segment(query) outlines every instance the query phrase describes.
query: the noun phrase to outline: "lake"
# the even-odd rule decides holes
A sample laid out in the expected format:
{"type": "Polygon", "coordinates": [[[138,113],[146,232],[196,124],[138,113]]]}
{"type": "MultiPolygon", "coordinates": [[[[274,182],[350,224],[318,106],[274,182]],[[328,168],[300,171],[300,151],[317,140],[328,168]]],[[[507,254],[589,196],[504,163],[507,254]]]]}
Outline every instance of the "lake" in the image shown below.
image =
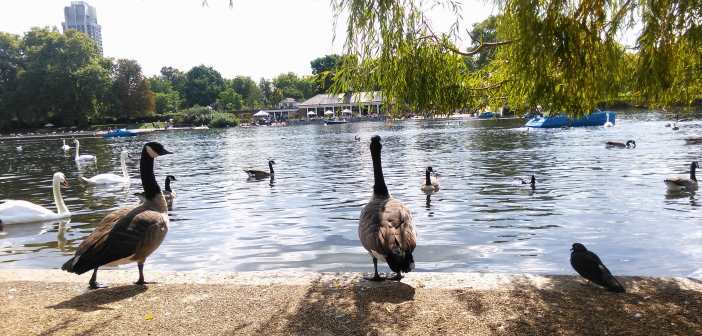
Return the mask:
{"type": "Polygon", "coordinates": [[[656,113],[620,114],[615,128],[600,127],[546,130],[525,129],[521,120],[406,121],[389,124],[370,122],[328,126],[318,125],[159,132],[126,139],[81,139],[81,153],[97,155],[98,164],[78,169],[71,155],[63,155],[60,140],[5,140],[0,146],[0,199],[25,199],[54,209],[51,187],[52,173],[62,171],[72,185],[63,191],[65,201],[73,215],[69,223],[6,225],[0,237],[0,268],[58,268],[106,213],[137,201],[133,193],[141,191],[137,158],[145,141],[159,141],[176,154],[157,158],[156,173],[161,187],[167,173],[178,177],[173,186],[178,195],[171,213],[171,228],[162,246],[147,262],[146,269],[180,271],[199,270],[240,271],[292,269],[315,271],[372,271],[371,259],[357,238],[357,217],[371,195],[373,180],[369,143],[372,134],[382,136],[384,169],[390,193],[410,206],[418,233],[418,245],[414,255],[418,272],[435,271],[573,274],[568,261],[571,243],[578,241],[597,253],[615,274],[661,276],[702,276],[702,217],[699,194],[667,194],[663,180],[666,175],[687,175],[690,162],[701,158],[702,145],[686,145],[683,138],[701,133],[702,121],[683,122],[678,132],[666,127],[664,117],[656,113]],[[133,180],[130,189],[95,189],[82,184],[77,177],[109,172],[120,174],[119,153],[123,149],[130,150],[129,170],[133,180]],[[420,190],[426,165],[439,172],[440,191],[428,199],[420,190]],[[243,168],[267,169],[267,158],[276,160],[274,181],[249,182],[243,168]],[[604,141],[636,139],[637,149],[605,149],[604,141]],[[536,174],[537,188],[533,193],[514,178],[536,174]],[[19,155],[14,148],[20,143],[24,149],[19,155]]]}

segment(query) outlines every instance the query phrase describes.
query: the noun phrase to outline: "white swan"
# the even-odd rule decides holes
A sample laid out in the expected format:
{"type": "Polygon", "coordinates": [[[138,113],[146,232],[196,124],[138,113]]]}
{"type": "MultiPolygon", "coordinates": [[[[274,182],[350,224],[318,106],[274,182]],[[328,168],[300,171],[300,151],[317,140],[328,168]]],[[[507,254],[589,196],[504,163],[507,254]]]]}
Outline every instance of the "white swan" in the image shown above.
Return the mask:
{"type": "Polygon", "coordinates": [[[128,152],[125,150],[123,150],[120,156],[122,176],[111,173],[100,174],[89,178],[80,177],[86,183],[93,185],[118,184],[124,183],[129,185],[130,181],[130,177],[129,177],[126,163],[128,156],[128,152]]]}
{"type": "Polygon", "coordinates": [[[63,173],[58,172],[53,175],[53,191],[54,201],[59,213],[56,213],[44,207],[27,201],[19,200],[8,200],[0,205],[0,221],[4,224],[30,223],[47,221],[70,217],[70,213],[63,200],[60,189],[61,186],[68,187],[68,184],[63,173]]]}
{"type": "Polygon", "coordinates": [[[606,121],[604,125],[605,128],[613,127],[613,124],[614,123],[610,122],[609,117],[609,113],[606,113],[606,121]]]}
{"type": "Polygon", "coordinates": [[[62,147],[61,147],[63,151],[67,151],[70,150],[71,147],[66,144],[65,139],[62,139],[63,143],[62,147]]]}
{"type": "Polygon", "coordinates": [[[79,162],[82,161],[96,161],[96,157],[93,155],[86,155],[88,154],[80,155],[79,152],[79,147],[80,145],[78,139],[74,140],[76,150],[75,151],[75,161],[79,162]]]}

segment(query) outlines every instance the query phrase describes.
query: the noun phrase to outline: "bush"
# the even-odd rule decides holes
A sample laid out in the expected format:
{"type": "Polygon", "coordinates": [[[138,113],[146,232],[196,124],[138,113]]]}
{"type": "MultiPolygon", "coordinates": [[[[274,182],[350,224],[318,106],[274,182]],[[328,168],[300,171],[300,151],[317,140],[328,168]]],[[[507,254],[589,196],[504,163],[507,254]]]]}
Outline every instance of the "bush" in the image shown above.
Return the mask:
{"type": "Polygon", "coordinates": [[[208,125],[212,121],[213,111],[208,107],[202,107],[196,105],[196,106],[183,110],[179,113],[174,116],[174,122],[178,124],[203,125],[208,125]]]}
{"type": "Polygon", "coordinates": [[[209,124],[209,127],[214,128],[221,128],[237,126],[239,124],[239,120],[236,116],[225,113],[220,112],[216,112],[212,114],[212,118],[209,124]]]}

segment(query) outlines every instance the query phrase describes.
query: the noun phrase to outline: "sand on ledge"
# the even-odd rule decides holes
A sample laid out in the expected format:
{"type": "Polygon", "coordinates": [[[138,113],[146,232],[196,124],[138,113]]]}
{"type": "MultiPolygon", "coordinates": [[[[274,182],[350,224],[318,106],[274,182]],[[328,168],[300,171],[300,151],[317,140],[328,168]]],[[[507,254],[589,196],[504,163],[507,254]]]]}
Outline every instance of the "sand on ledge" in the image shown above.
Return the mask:
{"type": "Polygon", "coordinates": [[[144,287],[130,284],[138,277],[137,270],[120,269],[99,272],[99,281],[111,284],[110,288],[91,291],[85,289],[90,274],[78,276],[55,270],[0,270],[0,335],[488,335],[702,335],[702,280],[687,278],[621,277],[629,293],[613,294],[592,286],[573,276],[546,276],[481,273],[411,273],[401,282],[369,283],[356,273],[270,272],[164,272],[146,271],[147,280],[158,282],[144,287]]]}

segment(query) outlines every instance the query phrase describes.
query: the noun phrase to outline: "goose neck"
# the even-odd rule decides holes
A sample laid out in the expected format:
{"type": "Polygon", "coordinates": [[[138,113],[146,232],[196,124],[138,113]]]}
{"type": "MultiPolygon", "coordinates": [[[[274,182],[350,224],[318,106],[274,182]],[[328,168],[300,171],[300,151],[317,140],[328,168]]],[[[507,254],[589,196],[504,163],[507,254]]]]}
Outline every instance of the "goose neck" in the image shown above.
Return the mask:
{"type": "Polygon", "coordinates": [[[426,170],[425,173],[425,184],[427,185],[431,185],[431,179],[429,170],[426,170]]]}
{"type": "Polygon", "coordinates": [[[144,191],[144,197],[148,200],[152,199],[158,195],[161,194],[161,190],[156,180],[154,173],[154,159],[150,156],[145,147],[142,151],[140,162],[140,177],[142,182],[142,186],[144,191]]]}
{"type": "Polygon", "coordinates": [[[171,185],[171,181],[168,177],[167,179],[166,177],[164,190],[168,192],[172,192],[171,185]]]}
{"type": "Polygon", "coordinates": [[[374,179],[374,185],[373,189],[375,195],[380,196],[388,197],[389,193],[386,184],[384,180],[384,176],[381,163],[381,156],[379,148],[375,148],[371,150],[371,154],[373,163],[374,179]]]}
{"type": "Polygon", "coordinates": [[[697,165],[693,163],[691,166],[690,171],[690,179],[694,181],[697,181],[696,176],[696,171],[697,165]]]}
{"type": "Polygon", "coordinates": [[[272,176],[274,174],[273,163],[269,161],[269,171],[272,176]]]}

